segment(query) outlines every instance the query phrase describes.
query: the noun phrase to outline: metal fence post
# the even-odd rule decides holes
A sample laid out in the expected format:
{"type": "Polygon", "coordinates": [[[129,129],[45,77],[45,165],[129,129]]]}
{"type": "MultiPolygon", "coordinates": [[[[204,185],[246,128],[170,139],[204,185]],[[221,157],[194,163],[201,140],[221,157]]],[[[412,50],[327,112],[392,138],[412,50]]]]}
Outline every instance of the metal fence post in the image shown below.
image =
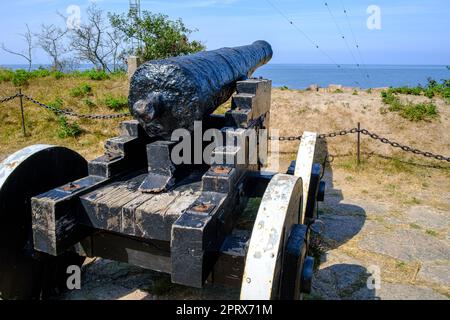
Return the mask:
{"type": "Polygon", "coordinates": [[[26,137],[26,133],[25,122],[24,115],[23,100],[22,91],[23,90],[19,89],[19,95],[20,103],[21,115],[22,125],[23,133],[24,137],[26,137]]]}
{"type": "Polygon", "coordinates": [[[360,126],[360,122],[358,122],[357,127],[358,131],[357,129],[357,164],[359,167],[360,163],[360,132],[361,134],[360,126]]]}

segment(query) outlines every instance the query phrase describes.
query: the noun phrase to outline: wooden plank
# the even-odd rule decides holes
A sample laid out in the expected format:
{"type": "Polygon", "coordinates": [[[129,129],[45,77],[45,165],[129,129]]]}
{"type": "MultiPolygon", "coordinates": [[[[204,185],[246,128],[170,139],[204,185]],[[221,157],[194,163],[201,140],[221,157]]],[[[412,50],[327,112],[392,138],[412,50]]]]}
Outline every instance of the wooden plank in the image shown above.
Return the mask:
{"type": "Polygon", "coordinates": [[[92,236],[91,239],[93,255],[99,257],[127,263],[148,269],[171,274],[170,244],[169,242],[157,241],[146,241],[103,231],[92,236]]]}

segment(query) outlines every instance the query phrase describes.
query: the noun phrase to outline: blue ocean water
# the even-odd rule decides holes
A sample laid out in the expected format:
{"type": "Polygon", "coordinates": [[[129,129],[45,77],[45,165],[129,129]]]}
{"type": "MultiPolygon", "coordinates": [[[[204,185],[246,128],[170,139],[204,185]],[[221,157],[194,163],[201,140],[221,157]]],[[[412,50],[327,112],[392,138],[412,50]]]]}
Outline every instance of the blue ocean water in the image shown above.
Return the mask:
{"type": "MultiPolygon", "coordinates": [[[[317,84],[322,87],[326,87],[331,84],[340,84],[347,86],[366,88],[410,86],[426,85],[429,77],[438,80],[450,78],[450,71],[446,66],[432,65],[369,65],[358,67],[354,65],[342,65],[340,69],[335,65],[291,64],[268,64],[258,69],[253,76],[258,77],[264,77],[272,80],[275,87],[287,86],[292,89],[304,89],[313,84],[317,84]]],[[[5,65],[4,67],[15,69],[21,68],[26,69],[27,65],[5,65]]],[[[81,65],[78,69],[83,70],[92,68],[92,65],[81,65]]],[[[39,67],[39,65],[33,65],[34,69],[39,67]]]]}
{"type": "Polygon", "coordinates": [[[358,68],[357,66],[343,65],[339,68],[334,65],[312,65],[290,64],[269,64],[260,68],[255,72],[254,76],[267,78],[273,80],[273,86],[277,87],[286,86],[292,89],[304,89],[313,84],[317,84],[322,87],[326,87],[330,84],[338,84],[355,87],[368,88],[409,86],[426,85],[429,77],[439,81],[442,79],[450,79],[450,71],[446,66],[392,65],[369,65],[358,68]]]}

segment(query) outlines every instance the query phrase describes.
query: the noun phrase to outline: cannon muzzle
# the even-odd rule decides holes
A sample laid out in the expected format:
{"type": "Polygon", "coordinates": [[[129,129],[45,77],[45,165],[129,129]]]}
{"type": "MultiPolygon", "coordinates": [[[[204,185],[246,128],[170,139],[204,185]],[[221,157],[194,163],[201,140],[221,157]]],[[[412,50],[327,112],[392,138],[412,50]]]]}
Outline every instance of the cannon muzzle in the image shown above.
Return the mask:
{"type": "Polygon", "coordinates": [[[170,139],[172,132],[178,128],[183,128],[193,131],[194,121],[200,121],[229,99],[236,89],[236,82],[250,77],[257,68],[267,63],[272,58],[273,52],[270,44],[264,41],[256,41],[251,45],[200,52],[195,54],[159,60],[148,61],[138,68],[131,80],[129,96],[129,107],[132,114],[140,123],[149,136],[170,139]]]}

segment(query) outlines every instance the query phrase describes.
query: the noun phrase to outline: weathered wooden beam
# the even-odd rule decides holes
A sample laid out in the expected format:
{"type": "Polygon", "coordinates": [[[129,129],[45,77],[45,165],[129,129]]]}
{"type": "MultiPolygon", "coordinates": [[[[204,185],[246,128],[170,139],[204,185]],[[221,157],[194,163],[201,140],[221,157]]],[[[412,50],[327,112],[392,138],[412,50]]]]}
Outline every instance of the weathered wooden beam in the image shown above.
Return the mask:
{"type": "Polygon", "coordinates": [[[166,273],[171,274],[170,242],[151,240],[146,240],[139,238],[135,238],[113,233],[101,231],[91,236],[92,255],[94,256],[127,263],[147,269],[166,273]]]}
{"type": "Polygon", "coordinates": [[[101,177],[93,176],[89,176],[34,197],[31,202],[32,210],[32,223],[34,246],[36,250],[57,256],[62,253],[67,249],[74,245],[86,236],[84,229],[78,227],[83,219],[83,215],[78,209],[78,197],[83,194],[105,183],[106,179],[101,177]]]}

